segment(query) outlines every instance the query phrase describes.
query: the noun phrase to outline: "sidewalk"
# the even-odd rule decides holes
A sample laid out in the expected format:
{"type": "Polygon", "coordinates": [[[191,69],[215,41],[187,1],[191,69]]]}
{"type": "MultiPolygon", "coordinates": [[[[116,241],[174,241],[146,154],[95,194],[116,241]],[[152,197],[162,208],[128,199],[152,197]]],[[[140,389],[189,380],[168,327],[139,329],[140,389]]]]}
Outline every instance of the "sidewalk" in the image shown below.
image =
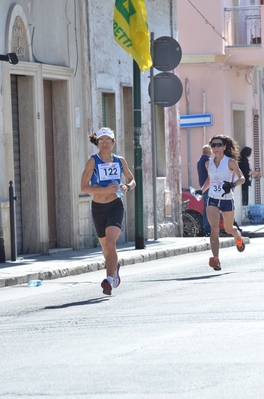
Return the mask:
{"type": "MultiPolygon", "coordinates": [[[[0,264],[0,287],[9,286],[26,283],[30,280],[36,279],[45,280],[54,279],[62,277],[96,271],[105,268],[104,261],[100,247],[91,249],[75,250],[66,249],[64,250],[50,251],[50,255],[37,255],[19,256],[15,262],[9,261],[0,264]]],[[[121,266],[150,261],[189,253],[205,251],[210,249],[210,245],[209,238],[203,237],[188,238],[176,237],[169,237],[167,238],[161,238],[155,241],[151,240],[146,241],[144,249],[135,249],[135,243],[131,242],[117,246],[118,256],[121,266]]],[[[246,245],[250,243],[249,238],[264,236],[264,225],[250,225],[248,226],[242,226],[242,234],[245,238],[246,245]]],[[[220,236],[220,248],[235,246],[233,237],[225,236],[220,236]]]]}

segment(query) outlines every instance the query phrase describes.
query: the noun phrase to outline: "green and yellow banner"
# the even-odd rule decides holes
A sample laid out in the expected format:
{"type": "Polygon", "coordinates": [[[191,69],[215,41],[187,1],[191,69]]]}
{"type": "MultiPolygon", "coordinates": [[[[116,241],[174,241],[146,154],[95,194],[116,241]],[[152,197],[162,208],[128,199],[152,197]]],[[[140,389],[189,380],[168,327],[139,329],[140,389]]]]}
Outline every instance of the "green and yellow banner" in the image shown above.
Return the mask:
{"type": "Polygon", "coordinates": [[[150,53],[150,33],[148,28],[146,8],[144,0],[116,0],[115,3],[113,27],[114,38],[119,45],[133,57],[142,72],[150,68],[152,64],[152,61],[150,53]]]}

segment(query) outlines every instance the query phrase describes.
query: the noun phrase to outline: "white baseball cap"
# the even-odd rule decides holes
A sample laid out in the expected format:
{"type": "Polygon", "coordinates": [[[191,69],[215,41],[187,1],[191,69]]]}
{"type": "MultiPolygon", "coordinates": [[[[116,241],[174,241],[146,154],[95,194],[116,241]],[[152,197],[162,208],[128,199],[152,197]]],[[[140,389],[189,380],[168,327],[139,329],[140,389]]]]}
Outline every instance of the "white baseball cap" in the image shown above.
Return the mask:
{"type": "Polygon", "coordinates": [[[97,134],[96,137],[98,139],[102,136],[108,136],[112,139],[114,139],[115,138],[114,133],[110,128],[108,128],[104,127],[100,129],[97,134]]]}

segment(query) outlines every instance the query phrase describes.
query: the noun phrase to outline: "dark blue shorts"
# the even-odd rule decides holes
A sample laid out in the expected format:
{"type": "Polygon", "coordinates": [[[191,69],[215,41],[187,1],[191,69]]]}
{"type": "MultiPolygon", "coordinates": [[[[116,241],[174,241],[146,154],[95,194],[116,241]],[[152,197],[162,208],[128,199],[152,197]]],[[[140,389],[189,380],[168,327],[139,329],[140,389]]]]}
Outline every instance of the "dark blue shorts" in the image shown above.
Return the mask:
{"type": "Polygon", "coordinates": [[[229,200],[212,198],[213,197],[208,197],[207,207],[208,206],[213,206],[217,207],[220,211],[224,212],[233,211],[235,208],[234,204],[234,200],[232,199],[229,200]]]}
{"type": "Polygon", "coordinates": [[[92,200],[92,214],[93,220],[97,235],[100,239],[106,236],[105,229],[110,226],[115,226],[121,228],[124,212],[124,208],[122,200],[118,198],[106,204],[93,202],[92,200]]]}

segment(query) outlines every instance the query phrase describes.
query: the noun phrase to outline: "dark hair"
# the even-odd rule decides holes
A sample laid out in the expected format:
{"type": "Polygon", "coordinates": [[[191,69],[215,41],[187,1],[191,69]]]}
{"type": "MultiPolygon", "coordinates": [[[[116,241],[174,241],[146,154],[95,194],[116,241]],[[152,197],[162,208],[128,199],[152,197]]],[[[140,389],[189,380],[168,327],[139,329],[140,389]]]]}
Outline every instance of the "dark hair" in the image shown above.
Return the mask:
{"type": "Polygon", "coordinates": [[[249,147],[245,147],[241,150],[240,155],[242,157],[249,157],[251,155],[252,151],[253,150],[249,147]]]}
{"type": "Polygon", "coordinates": [[[91,143],[97,146],[98,144],[97,134],[94,132],[92,133],[88,136],[90,140],[91,143]]]}
{"type": "Polygon", "coordinates": [[[237,161],[239,160],[240,152],[240,148],[237,142],[228,136],[222,135],[216,135],[212,137],[209,142],[210,146],[214,140],[219,138],[226,147],[224,151],[224,154],[229,157],[237,161]]]}
{"type": "MultiPolygon", "coordinates": [[[[98,146],[98,142],[97,133],[93,132],[94,133],[89,134],[89,138],[91,143],[97,146],[98,146]]],[[[111,129],[107,128],[102,128],[98,133],[101,133],[103,129],[105,129],[112,133],[114,132],[111,129]]],[[[112,137],[112,142],[114,142],[114,140],[112,137]]],[[[103,134],[99,135],[99,138],[101,135],[103,134]]],[[[108,135],[107,132],[106,135],[108,135]]]]}

